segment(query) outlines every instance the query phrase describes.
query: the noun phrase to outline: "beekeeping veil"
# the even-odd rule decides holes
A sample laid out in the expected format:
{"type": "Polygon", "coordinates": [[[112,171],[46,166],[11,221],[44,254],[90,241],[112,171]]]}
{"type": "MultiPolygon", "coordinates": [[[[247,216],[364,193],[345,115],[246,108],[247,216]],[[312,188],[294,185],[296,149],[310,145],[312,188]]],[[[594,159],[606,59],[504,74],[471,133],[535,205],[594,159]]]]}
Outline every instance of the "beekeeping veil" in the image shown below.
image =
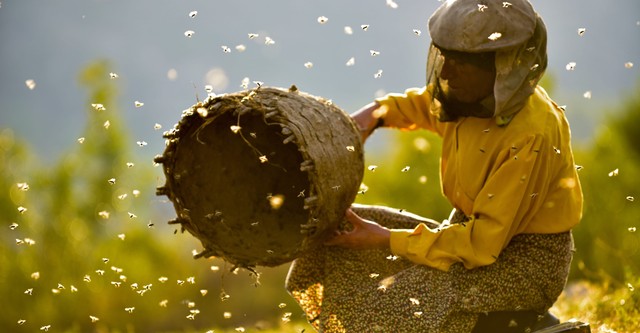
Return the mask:
{"type": "Polygon", "coordinates": [[[500,0],[447,0],[431,16],[428,23],[432,42],[429,52],[427,67],[427,84],[434,89],[432,110],[442,122],[454,120],[457,116],[448,112],[438,100],[438,96],[445,96],[447,88],[445,82],[440,81],[440,73],[444,62],[440,49],[472,53],[495,52],[495,62],[496,76],[492,95],[479,102],[496,120],[499,125],[506,125],[522,107],[527,99],[533,92],[547,65],[546,44],[546,29],[542,20],[527,0],[512,0],[508,2],[500,0]]]}

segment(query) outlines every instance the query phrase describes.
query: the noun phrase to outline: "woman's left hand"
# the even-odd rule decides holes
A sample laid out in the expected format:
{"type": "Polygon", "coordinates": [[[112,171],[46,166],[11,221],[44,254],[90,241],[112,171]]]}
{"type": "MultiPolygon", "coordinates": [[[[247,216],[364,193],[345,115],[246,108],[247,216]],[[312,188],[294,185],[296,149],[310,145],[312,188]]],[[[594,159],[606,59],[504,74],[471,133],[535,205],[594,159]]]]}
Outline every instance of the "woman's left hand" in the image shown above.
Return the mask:
{"type": "Polygon", "coordinates": [[[353,226],[353,230],[347,231],[336,231],[335,236],[326,242],[325,245],[337,246],[354,249],[388,248],[390,245],[390,230],[374,222],[366,220],[357,215],[350,208],[346,212],[345,217],[353,226]]]}

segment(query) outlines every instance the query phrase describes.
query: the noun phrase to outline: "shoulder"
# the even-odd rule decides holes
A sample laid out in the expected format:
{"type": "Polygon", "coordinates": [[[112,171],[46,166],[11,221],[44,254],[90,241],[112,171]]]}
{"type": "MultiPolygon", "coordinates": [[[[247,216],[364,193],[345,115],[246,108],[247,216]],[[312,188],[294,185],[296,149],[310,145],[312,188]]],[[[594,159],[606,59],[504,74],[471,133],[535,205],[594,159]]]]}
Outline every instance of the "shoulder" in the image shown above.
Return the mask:
{"type": "Polygon", "coordinates": [[[554,136],[562,132],[568,131],[568,124],[563,109],[557,103],[553,101],[542,87],[538,86],[533,93],[528,99],[521,111],[517,114],[509,125],[507,130],[521,134],[537,135],[545,137],[554,136]]]}

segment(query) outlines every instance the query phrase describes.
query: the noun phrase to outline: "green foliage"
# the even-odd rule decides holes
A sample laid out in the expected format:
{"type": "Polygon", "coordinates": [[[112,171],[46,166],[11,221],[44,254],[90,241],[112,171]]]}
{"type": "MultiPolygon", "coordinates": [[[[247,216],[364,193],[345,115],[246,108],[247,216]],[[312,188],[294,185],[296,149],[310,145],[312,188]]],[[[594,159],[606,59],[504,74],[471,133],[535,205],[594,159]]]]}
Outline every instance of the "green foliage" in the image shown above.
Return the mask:
{"type": "MultiPolygon", "coordinates": [[[[22,276],[21,272],[33,268],[32,262],[19,262],[14,259],[28,249],[12,245],[25,242],[26,237],[28,242],[32,242],[32,238],[27,238],[29,225],[24,225],[23,216],[30,213],[31,202],[22,189],[27,189],[25,184],[28,172],[23,166],[32,162],[33,158],[24,145],[17,141],[12,131],[8,129],[0,130],[0,189],[0,218],[3,230],[0,235],[0,287],[2,298],[7,299],[12,303],[18,298],[13,291],[15,287],[15,282],[22,276]]],[[[11,312],[12,308],[8,306],[3,306],[6,311],[11,312]]],[[[1,327],[8,327],[1,322],[1,327]]],[[[24,292],[27,288],[20,290],[24,292]]]]}
{"type": "MultiPolygon", "coordinates": [[[[628,149],[627,154],[635,154],[634,159],[640,159],[640,135],[638,135],[640,128],[640,94],[638,94],[639,87],[636,91],[631,93],[628,98],[623,103],[621,116],[612,121],[612,124],[619,134],[621,139],[626,145],[628,149]]],[[[637,85],[640,87],[640,83],[637,85]]]]}
{"type": "Polygon", "coordinates": [[[590,323],[593,332],[635,333],[640,325],[640,293],[636,289],[640,284],[640,279],[630,277],[630,282],[624,286],[617,286],[617,282],[611,285],[609,280],[605,280],[594,283],[586,281],[578,281],[569,284],[551,311],[563,321],[567,321],[573,318],[581,321],[590,323]]]}
{"type": "Polygon", "coordinates": [[[585,200],[583,220],[574,233],[577,251],[574,261],[577,267],[574,271],[574,278],[589,278],[595,280],[612,279],[622,286],[627,275],[640,276],[640,232],[635,230],[640,227],[640,166],[640,156],[638,148],[638,131],[640,131],[640,99],[637,94],[624,104],[624,109],[617,113],[620,117],[602,125],[592,146],[575,150],[576,163],[582,166],[580,174],[585,200]]]}
{"type": "Polygon", "coordinates": [[[35,323],[44,323],[48,321],[77,325],[77,307],[93,305],[91,287],[82,293],[84,276],[95,276],[99,261],[92,261],[89,256],[113,235],[106,214],[112,219],[124,214],[132,199],[126,199],[121,196],[131,189],[116,184],[123,182],[133,187],[141,185],[144,179],[127,173],[124,159],[129,156],[124,144],[127,131],[120,124],[115,106],[115,86],[109,79],[106,63],[97,63],[90,66],[83,74],[82,83],[90,89],[92,102],[112,106],[114,110],[90,110],[84,141],[63,157],[54,167],[29,168],[38,164],[30,160],[20,159],[18,144],[13,145],[14,149],[3,149],[4,168],[15,171],[3,174],[2,188],[13,194],[14,200],[2,200],[3,215],[10,218],[7,224],[16,222],[17,226],[11,233],[4,233],[1,252],[7,255],[5,268],[10,276],[2,279],[3,301],[13,306],[6,306],[1,318],[2,326],[33,330],[35,323]],[[15,215],[17,204],[28,209],[18,216],[15,215]],[[28,190],[22,184],[22,191],[17,182],[28,183],[28,190]],[[18,320],[25,320],[25,324],[16,327],[18,320]],[[110,184],[108,179],[117,178],[115,184],[110,184]],[[108,120],[112,123],[107,129],[104,123],[108,120]],[[8,241],[12,237],[17,240],[12,244],[8,241]],[[69,297],[73,293],[73,302],[69,297]]]}

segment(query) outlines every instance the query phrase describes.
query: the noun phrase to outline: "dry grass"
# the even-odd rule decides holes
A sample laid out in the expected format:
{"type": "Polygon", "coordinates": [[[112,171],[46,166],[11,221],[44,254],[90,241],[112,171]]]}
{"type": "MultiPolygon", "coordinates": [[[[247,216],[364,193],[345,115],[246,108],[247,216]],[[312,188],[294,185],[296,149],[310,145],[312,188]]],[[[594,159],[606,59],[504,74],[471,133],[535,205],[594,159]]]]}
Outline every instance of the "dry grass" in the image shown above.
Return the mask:
{"type": "MultiPolygon", "coordinates": [[[[573,319],[590,323],[593,333],[631,333],[640,332],[640,294],[634,287],[640,285],[640,279],[632,283],[615,286],[609,283],[597,284],[586,282],[573,282],[569,284],[551,311],[564,322],[573,319]]],[[[311,333],[316,332],[306,323],[298,322],[282,324],[280,327],[263,330],[251,327],[222,330],[217,329],[211,332],[218,333],[257,332],[266,333],[311,333]]]]}
{"type": "Polygon", "coordinates": [[[640,332],[640,295],[634,286],[639,286],[640,278],[632,283],[614,286],[608,283],[600,284],[585,282],[576,282],[569,284],[551,311],[563,321],[574,319],[590,323],[592,332],[613,333],[629,333],[640,332]]]}

